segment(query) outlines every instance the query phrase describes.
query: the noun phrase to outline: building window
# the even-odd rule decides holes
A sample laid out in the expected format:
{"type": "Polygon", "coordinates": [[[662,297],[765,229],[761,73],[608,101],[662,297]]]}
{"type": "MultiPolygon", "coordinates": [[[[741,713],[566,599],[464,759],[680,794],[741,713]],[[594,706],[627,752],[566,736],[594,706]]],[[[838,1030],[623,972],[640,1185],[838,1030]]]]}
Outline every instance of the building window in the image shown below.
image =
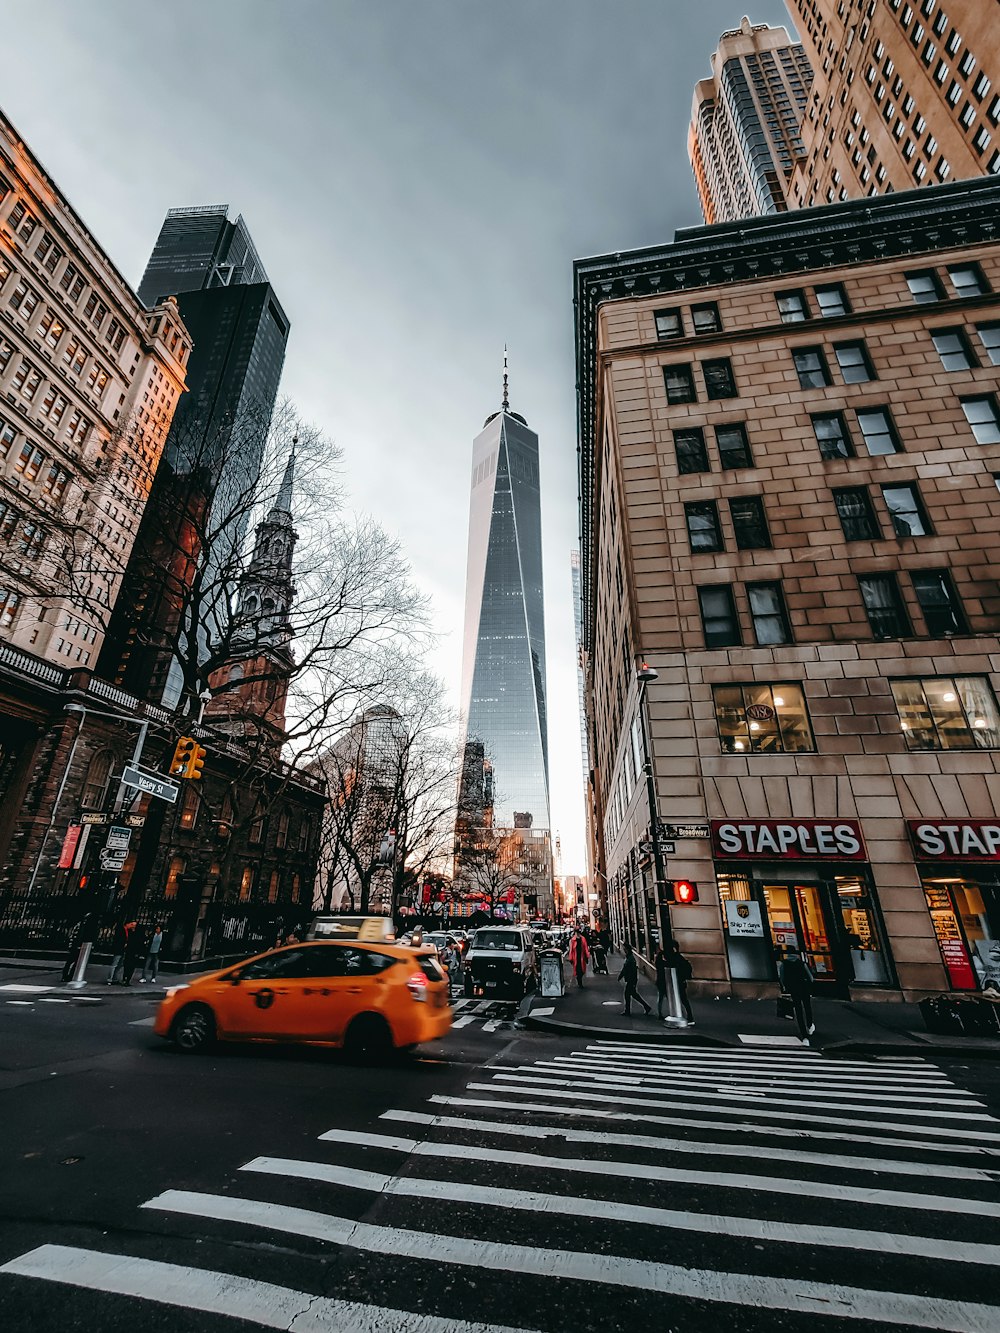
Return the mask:
{"type": "Polygon", "coordinates": [[[801,290],[790,290],[774,294],[781,321],[785,323],[802,322],[810,318],[810,311],[805,293],[801,290]]]}
{"type": "Polygon", "coordinates": [[[846,541],[875,540],[881,538],[881,531],[871,501],[867,487],[836,488],[832,493],[846,541]]]}
{"type": "Polygon", "coordinates": [[[730,499],[729,504],[731,518],[734,528],[737,546],[740,550],[769,548],[771,544],[763,501],[760,496],[748,496],[730,499]]]}
{"type": "Polygon", "coordinates": [[[982,101],[991,88],[991,81],[984,71],[976,78],[971,91],[978,101],[982,101]]]}
{"type": "Polygon", "coordinates": [[[663,370],[667,400],[669,404],[679,404],[697,401],[691,365],[683,365],[665,366],[663,370]]]}
{"type": "Polygon", "coordinates": [[[290,822],[290,813],[287,808],[283,808],[279,815],[275,839],[276,847],[280,849],[286,848],[288,844],[288,837],[290,822]]]}
{"type": "Polygon", "coordinates": [[[745,425],[741,423],[729,423],[715,427],[716,440],[721,464],[724,469],[751,468],[754,464],[745,425]]]}
{"type": "Polygon", "coordinates": [[[830,386],[831,380],[829,371],[823,351],[819,348],[800,348],[792,351],[793,360],[801,389],[808,389],[830,386]]]}
{"type": "Polygon", "coordinates": [[[845,383],[858,383],[871,381],[876,377],[864,343],[860,341],[836,344],[834,351],[845,383]]]}
{"type": "Polygon", "coordinates": [[[869,453],[876,456],[891,454],[900,451],[900,444],[889,409],[885,407],[867,409],[860,409],[855,412],[863,439],[869,453]]]}
{"type": "Polygon", "coordinates": [[[733,398],[738,396],[730,360],[726,358],[707,360],[702,363],[702,369],[705,381],[707,395],[710,400],[717,400],[733,398]]]}
{"type": "Polygon", "coordinates": [[[858,583],[874,639],[880,640],[910,636],[912,631],[895,574],[873,574],[858,577],[858,583]]]}
{"type": "Polygon", "coordinates": [[[929,269],[907,273],[905,277],[911,295],[916,303],[927,303],[939,301],[944,299],[944,291],[937,273],[929,269]]]}
{"type": "Polygon", "coordinates": [[[678,473],[683,474],[702,473],[710,470],[703,430],[699,428],[684,429],[673,433],[678,473]]]}
{"type": "Polygon", "coordinates": [[[760,647],[792,643],[792,634],[780,582],[748,583],[747,592],[755,640],[760,647]]]}
{"type": "Polygon", "coordinates": [[[890,514],[895,535],[902,538],[929,535],[932,531],[916,485],[912,484],[882,485],[882,494],[890,514]]]}
{"type": "Polygon", "coordinates": [[[911,571],[911,579],[929,634],[934,637],[940,637],[968,632],[963,608],[948,571],[943,570],[911,571]]]}
{"type": "Polygon", "coordinates": [[[948,273],[957,295],[961,297],[972,297],[987,294],[989,289],[984,276],[978,264],[967,264],[958,266],[948,266],[948,273]]]}
{"type": "Polygon", "coordinates": [[[716,552],[724,549],[716,502],[711,501],[684,504],[684,508],[691,553],[716,552]]]}
{"type": "Polygon", "coordinates": [[[654,316],[657,338],[663,340],[682,337],[684,332],[682,313],[679,307],[655,311],[654,316]]]}
{"type": "Polygon", "coordinates": [[[280,875],[277,870],[273,870],[270,876],[268,890],[268,902],[273,903],[277,901],[279,895],[280,875]]]}
{"type": "Polygon", "coordinates": [[[188,783],[186,787],[179,822],[181,830],[191,830],[195,828],[197,821],[201,799],[199,792],[193,783],[188,783]]]}
{"type": "Polygon", "coordinates": [[[969,369],[977,364],[969,342],[963,329],[959,328],[930,330],[933,344],[940,357],[944,369],[950,371],[969,369]]]}
{"type": "Polygon", "coordinates": [[[113,752],[108,751],[100,751],[91,758],[82,789],[81,804],[84,810],[102,810],[107,795],[114,758],[113,752]]]}
{"type": "Polygon", "coordinates": [[[248,840],[251,844],[259,844],[263,841],[265,817],[265,810],[262,802],[258,800],[255,806],[249,827],[248,840]]]}
{"type": "Polygon", "coordinates": [[[20,600],[19,594],[10,589],[0,588],[0,629],[8,629],[12,626],[20,600]]]}
{"type": "Polygon", "coordinates": [[[715,303],[704,303],[690,307],[694,331],[696,335],[706,334],[720,331],[722,327],[718,308],[715,303]]]}
{"type": "Polygon", "coordinates": [[[978,155],[980,155],[984,152],[991,142],[991,135],[985,126],[981,126],[973,137],[973,145],[978,155]]]}
{"type": "Polygon", "coordinates": [[[164,898],[172,899],[177,897],[180,887],[180,882],[186,871],[186,858],[180,855],[172,857],[169,865],[163,893],[164,898]]]}
{"type": "Polygon", "coordinates": [[[836,283],[813,288],[821,317],[827,317],[841,316],[851,313],[845,290],[841,284],[836,283]]]}
{"type": "Polygon", "coordinates": [[[812,751],[816,748],[801,686],[792,683],[755,684],[722,686],[712,689],[716,718],[723,753],[776,753],[812,751]]]}
{"type": "Polygon", "coordinates": [[[811,419],[820,454],[823,459],[846,458],[854,456],[853,446],[842,412],[815,414],[811,419]]]}
{"type": "Polygon", "coordinates": [[[1000,414],[995,397],[991,394],[972,397],[965,397],[960,399],[963,410],[977,442],[981,444],[1000,443],[1000,414]]]}
{"type": "Polygon", "coordinates": [[[977,334],[992,365],[1000,365],[1000,324],[976,325],[977,334]]]}
{"type": "Polygon", "coordinates": [[[995,696],[986,677],[932,677],[891,681],[891,687],[905,741],[909,750],[991,749],[1000,747],[1000,717],[995,696]]]}
{"type": "Polygon", "coordinates": [[[698,587],[698,592],[705,644],[708,649],[741,645],[742,639],[731,585],[715,585],[698,587]]]}
{"type": "Polygon", "coordinates": [[[252,895],[256,873],[255,867],[251,865],[245,865],[242,873],[239,891],[239,897],[240,901],[248,901],[252,895]]]}

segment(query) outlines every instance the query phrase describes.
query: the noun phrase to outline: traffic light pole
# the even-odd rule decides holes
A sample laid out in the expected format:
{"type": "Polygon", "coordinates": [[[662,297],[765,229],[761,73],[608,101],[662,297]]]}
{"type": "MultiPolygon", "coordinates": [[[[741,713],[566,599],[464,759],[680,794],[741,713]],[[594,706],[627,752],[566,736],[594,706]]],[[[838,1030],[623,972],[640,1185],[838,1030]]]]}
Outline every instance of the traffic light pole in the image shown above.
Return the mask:
{"type": "MultiPolygon", "coordinates": [[[[93,945],[92,941],[87,940],[82,943],[72,979],[68,984],[71,988],[80,989],[86,985],[86,972],[93,945]]],[[[140,763],[149,727],[149,718],[143,719],[130,762],[133,767],[140,763]]],[[[128,789],[123,779],[119,786],[111,813],[112,823],[117,815],[121,813],[125,800],[125,796],[128,789]]]]}
{"type": "MultiPolygon", "coordinates": [[[[657,673],[644,663],[638,672],[639,688],[639,707],[643,745],[644,770],[646,778],[649,821],[653,856],[656,903],[655,915],[660,946],[665,951],[674,941],[669,909],[666,899],[666,882],[665,867],[659,839],[659,811],[651,753],[646,697],[646,685],[657,678],[657,673]]],[[[676,969],[666,968],[666,976],[669,1013],[664,1021],[673,1026],[688,1026],[683,1012],[676,969]]]]}

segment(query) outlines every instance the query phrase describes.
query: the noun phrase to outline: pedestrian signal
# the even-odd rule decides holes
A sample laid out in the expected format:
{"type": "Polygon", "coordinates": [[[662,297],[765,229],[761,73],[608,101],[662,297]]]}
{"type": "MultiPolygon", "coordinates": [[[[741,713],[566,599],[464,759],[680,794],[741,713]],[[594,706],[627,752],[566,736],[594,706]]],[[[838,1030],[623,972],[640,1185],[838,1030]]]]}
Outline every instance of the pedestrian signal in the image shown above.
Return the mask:
{"type": "Polygon", "coordinates": [[[194,751],[197,747],[193,737],[182,737],[177,741],[169,772],[171,776],[185,777],[194,751]]]}
{"type": "Polygon", "coordinates": [[[667,891],[667,900],[673,904],[684,905],[698,902],[699,898],[697,885],[692,882],[684,880],[671,881],[666,885],[667,891]]]}

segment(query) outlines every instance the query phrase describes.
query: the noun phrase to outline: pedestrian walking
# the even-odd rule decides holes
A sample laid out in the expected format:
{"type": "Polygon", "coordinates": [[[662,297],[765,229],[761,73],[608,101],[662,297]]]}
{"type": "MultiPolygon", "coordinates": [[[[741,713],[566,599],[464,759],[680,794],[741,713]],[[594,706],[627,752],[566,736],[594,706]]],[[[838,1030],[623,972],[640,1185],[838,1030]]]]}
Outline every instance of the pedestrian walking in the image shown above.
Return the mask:
{"type": "Polygon", "coordinates": [[[139,928],[137,922],[133,921],[126,926],[129,932],[124,954],[123,973],[123,984],[129,987],[132,983],[132,978],[141,958],[145,953],[143,932],[139,928]]]}
{"type": "Polygon", "coordinates": [[[595,975],[608,975],[607,956],[606,948],[598,936],[593,946],[592,955],[595,975]]]}
{"type": "Polygon", "coordinates": [[[623,1009],[622,1013],[628,1016],[631,1012],[631,1003],[634,998],[641,1005],[648,1016],[652,1011],[651,1007],[637,991],[638,969],[632,945],[626,941],[624,945],[624,960],[618,979],[624,983],[623,1009]]]}
{"type": "Polygon", "coordinates": [[[606,929],[602,929],[598,933],[599,940],[606,953],[610,954],[614,952],[613,940],[610,931],[606,929]]]}
{"type": "Polygon", "coordinates": [[[112,943],[112,962],[107,984],[113,985],[119,984],[118,975],[123,969],[126,951],[129,941],[131,927],[122,920],[118,920],[114,928],[112,943]]]}
{"type": "Polygon", "coordinates": [[[146,948],[146,953],[140,982],[145,983],[149,981],[156,982],[158,974],[158,968],[163,942],[163,932],[160,923],[156,921],[153,931],[146,948]]]}
{"type": "Polygon", "coordinates": [[[694,972],[690,963],[682,954],[676,940],[671,940],[667,950],[660,946],[654,958],[658,996],[657,1017],[664,1018],[663,1007],[667,997],[670,970],[675,973],[679,999],[686,1019],[689,1025],[694,1025],[693,1013],[687,994],[687,983],[694,972]]]}
{"type": "Polygon", "coordinates": [[[578,928],[573,934],[570,941],[568,955],[571,967],[576,979],[577,987],[582,988],[583,982],[590,956],[590,950],[585,937],[578,928]]]}
{"type": "Polygon", "coordinates": [[[811,994],[814,980],[812,971],[797,950],[793,948],[785,956],[778,968],[779,980],[782,990],[790,996],[800,1037],[804,1039],[815,1032],[811,1003],[811,994]]]}

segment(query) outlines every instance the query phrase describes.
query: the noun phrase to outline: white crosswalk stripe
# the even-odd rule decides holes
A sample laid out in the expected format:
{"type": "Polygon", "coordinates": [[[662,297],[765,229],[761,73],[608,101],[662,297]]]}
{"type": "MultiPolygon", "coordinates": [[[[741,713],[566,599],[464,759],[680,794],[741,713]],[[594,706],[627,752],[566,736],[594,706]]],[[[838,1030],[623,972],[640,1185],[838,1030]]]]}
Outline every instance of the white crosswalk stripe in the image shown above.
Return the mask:
{"type": "MultiPolygon", "coordinates": [[[[611,1326],[624,1292],[648,1323],[690,1333],[705,1326],[705,1306],[739,1308],[740,1326],[764,1332],[787,1317],[825,1315],[856,1326],[996,1333],[1000,1315],[993,1279],[1000,1262],[1000,1123],[981,1099],[920,1058],[879,1062],[826,1058],[813,1051],[650,1049],[599,1043],[563,1056],[483,1069],[458,1091],[431,1092],[423,1109],[390,1105],[372,1128],[331,1127],[299,1156],[255,1156],[217,1189],[167,1188],[142,1205],[166,1225],[199,1229],[255,1248],[263,1269],[253,1278],[97,1250],[44,1245],[0,1267],[0,1274],[66,1284],[237,1318],[278,1329],[410,1333],[512,1333],[505,1285],[511,1274],[564,1310],[608,1301],[602,1326],[611,1326]],[[404,1274],[431,1271],[442,1280],[420,1313],[379,1305],[381,1286],[353,1284],[342,1300],[283,1286],[280,1255],[301,1246],[341,1248],[404,1274]],[[474,1273],[483,1324],[463,1322],[469,1308],[453,1306],[474,1273]]],[[[479,1018],[473,1003],[458,1017],[479,1018]]],[[[546,1325],[534,1303],[534,1326],[546,1325]]]]}
{"type": "Polygon", "coordinates": [[[513,1021],[516,1016],[517,1003],[464,997],[452,1001],[452,1007],[456,1016],[453,1022],[453,1028],[458,1030],[475,1026],[486,1032],[492,1033],[513,1026],[513,1021]]]}

